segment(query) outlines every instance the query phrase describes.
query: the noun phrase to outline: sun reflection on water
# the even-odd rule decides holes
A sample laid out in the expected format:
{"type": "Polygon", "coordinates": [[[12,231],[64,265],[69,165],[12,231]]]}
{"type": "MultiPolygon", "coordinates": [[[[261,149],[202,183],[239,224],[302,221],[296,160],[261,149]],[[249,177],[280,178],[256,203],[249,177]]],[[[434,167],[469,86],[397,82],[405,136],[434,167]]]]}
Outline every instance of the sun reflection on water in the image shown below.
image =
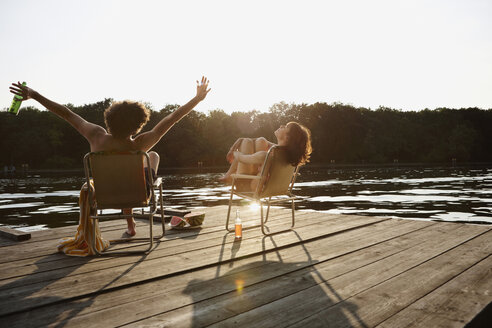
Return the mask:
{"type": "MultiPolygon", "coordinates": [[[[310,211],[314,210],[332,214],[349,214],[417,219],[492,223],[492,168],[422,168],[415,167],[399,168],[312,168],[304,167],[295,185],[294,194],[299,196],[295,206],[297,210],[310,211]]],[[[78,197],[80,188],[85,181],[83,175],[54,174],[21,176],[14,179],[0,179],[0,224],[14,228],[30,226],[34,229],[61,227],[78,220],[78,197]]],[[[161,174],[164,182],[164,206],[168,208],[196,210],[195,209],[228,204],[230,187],[218,182],[219,173],[182,174],[161,174]]],[[[241,205],[245,216],[251,213],[255,215],[261,211],[258,202],[244,201],[234,197],[233,202],[241,205]]]]}

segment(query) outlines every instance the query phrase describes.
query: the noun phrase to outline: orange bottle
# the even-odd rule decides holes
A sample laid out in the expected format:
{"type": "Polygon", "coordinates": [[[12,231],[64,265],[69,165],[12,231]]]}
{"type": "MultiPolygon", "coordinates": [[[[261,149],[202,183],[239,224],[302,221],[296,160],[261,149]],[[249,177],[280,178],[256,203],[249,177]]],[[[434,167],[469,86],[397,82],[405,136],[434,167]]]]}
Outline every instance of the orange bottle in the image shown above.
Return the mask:
{"type": "Polygon", "coordinates": [[[235,239],[238,240],[242,238],[242,224],[239,213],[239,210],[236,210],[235,230],[235,239]]]}

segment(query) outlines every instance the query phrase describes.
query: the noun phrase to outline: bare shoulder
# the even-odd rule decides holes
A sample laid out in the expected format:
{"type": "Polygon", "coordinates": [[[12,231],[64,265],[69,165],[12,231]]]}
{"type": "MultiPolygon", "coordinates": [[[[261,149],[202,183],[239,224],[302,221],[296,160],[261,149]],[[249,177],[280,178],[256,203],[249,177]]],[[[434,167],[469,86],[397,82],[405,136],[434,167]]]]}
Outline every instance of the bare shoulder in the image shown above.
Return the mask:
{"type": "Polygon", "coordinates": [[[103,129],[105,131],[102,131],[93,137],[90,142],[92,152],[93,151],[102,151],[119,150],[123,151],[130,150],[140,150],[135,144],[134,140],[122,139],[118,139],[108,133],[103,129]]]}

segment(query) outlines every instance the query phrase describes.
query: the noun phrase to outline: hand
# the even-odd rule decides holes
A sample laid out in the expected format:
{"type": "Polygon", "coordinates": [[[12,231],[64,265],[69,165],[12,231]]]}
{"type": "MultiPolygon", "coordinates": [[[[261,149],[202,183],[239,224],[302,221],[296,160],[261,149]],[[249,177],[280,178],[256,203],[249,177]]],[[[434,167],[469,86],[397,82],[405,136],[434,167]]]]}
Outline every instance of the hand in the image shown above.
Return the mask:
{"type": "Polygon", "coordinates": [[[208,88],[209,80],[205,77],[203,75],[200,84],[198,80],[197,81],[197,92],[196,97],[201,101],[203,100],[211,89],[206,89],[208,88]]]}
{"type": "Polygon", "coordinates": [[[231,165],[234,159],[234,151],[238,150],[238,148],[241,142],[242,142],[242,138],[239,138],[231,147],[229,151],[226,156],[226,159],[231,165]]]}
{"type": "Polygon", "coordinates": [[[24,101],[33,98],[33,96],[35,92],[34,90],[26,86],[24,86],[19,82],[15,83],[17,84],[13,83],[11,87],[9,87],[11,93],[22,97],[24,101]]]}
{"type": "Polygon", "coordinates": [[[234,159],[234,150],[232,149],[230,150],[229,151],[226,156],[226,159],[231,165],[234,159]]]}

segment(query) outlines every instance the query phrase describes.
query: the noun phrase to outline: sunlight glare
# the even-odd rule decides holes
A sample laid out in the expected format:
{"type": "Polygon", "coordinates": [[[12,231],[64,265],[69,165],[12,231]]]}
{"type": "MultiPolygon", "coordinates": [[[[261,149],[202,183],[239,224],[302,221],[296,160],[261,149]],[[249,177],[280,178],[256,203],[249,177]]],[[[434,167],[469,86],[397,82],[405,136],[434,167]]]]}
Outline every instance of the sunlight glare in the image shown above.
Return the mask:
{"type": "Polygon", "coordinates": [[[259,211],[260,207],[260,204],[257,202],[253,202],[249,205],[249,209],[255,212],[259,211]]]}
{"type": "Polygon", "coordinates": [[[239,293],[237,294],[242,294],[242,291],[244,287],[244,282],[245,284],[244,280],[240,279],[236,279],[238,280],[235,280],[236,288],[237,292],[239,293]]]}

